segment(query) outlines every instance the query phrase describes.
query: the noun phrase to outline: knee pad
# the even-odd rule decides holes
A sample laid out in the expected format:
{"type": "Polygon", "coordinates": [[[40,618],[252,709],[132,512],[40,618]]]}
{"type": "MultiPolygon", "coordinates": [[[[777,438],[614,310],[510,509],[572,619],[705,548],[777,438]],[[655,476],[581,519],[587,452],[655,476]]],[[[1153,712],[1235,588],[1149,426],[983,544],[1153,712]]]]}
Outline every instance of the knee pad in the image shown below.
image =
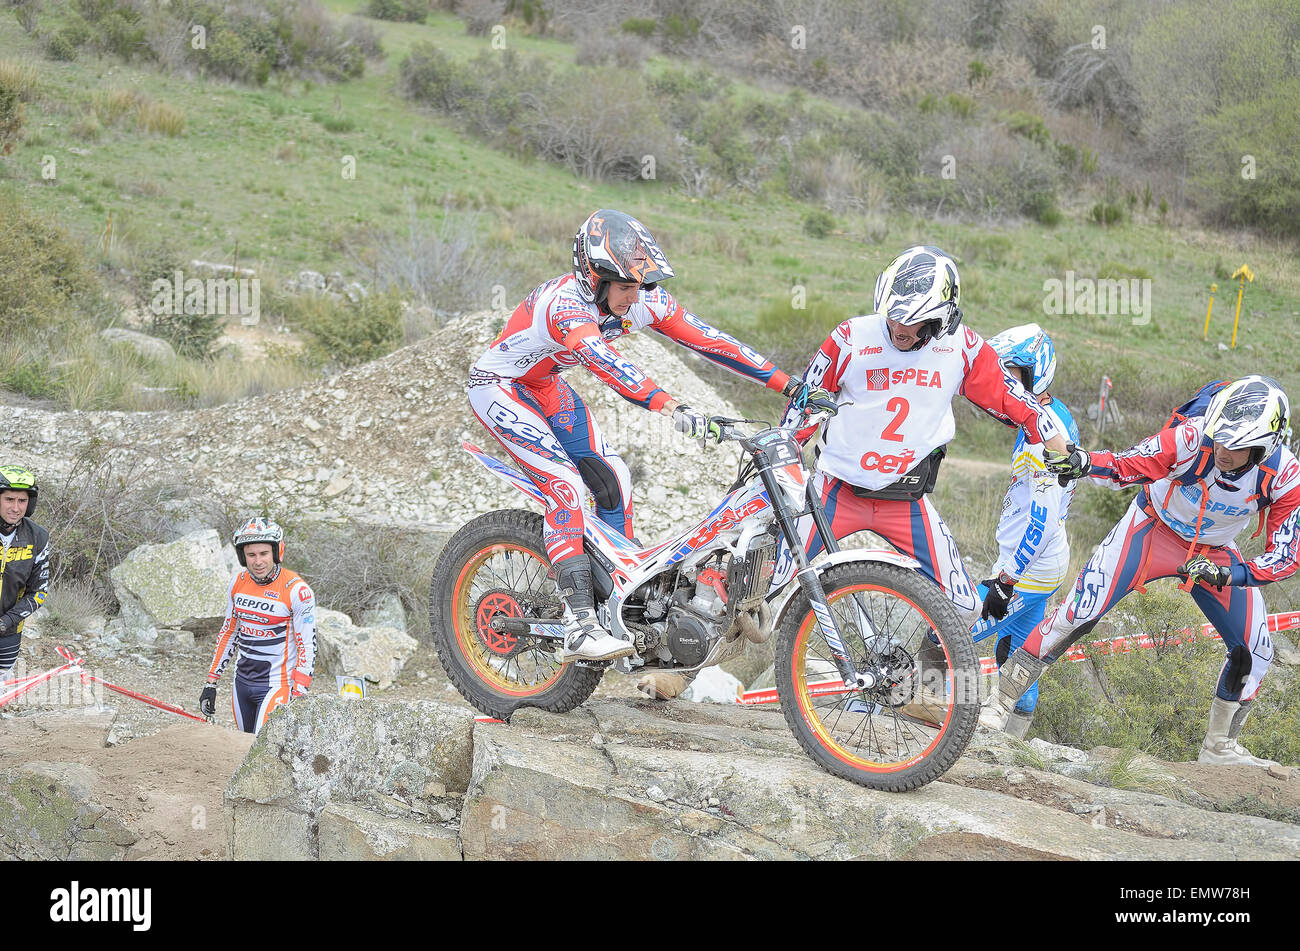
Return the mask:
{"type": "Polygon", "coordinates": [[[1229,654],[1228,662],[1223,675],[1223,685],[1234,694],[1239,694],[1252,669],[1252,658],[1249,649],[1243,645],[1239,645],[1232,648],[1229,654]]]}
{"type": "Polygon", "coordinates": [[[607,461],[601,458],[585,457],[578,460],[577,467],[584,482],[594,495],[598,508],[609,509],[622,509],[622,493],[616,473],[607,461]]]}
{"type": "Polygon", "coordinates": [[[1011,651],[1011,639],[1010,635],[1006,635],[998,640],[996,647],[995,656],[996,663],[999,668],[1005,663],[1011,651]]]}

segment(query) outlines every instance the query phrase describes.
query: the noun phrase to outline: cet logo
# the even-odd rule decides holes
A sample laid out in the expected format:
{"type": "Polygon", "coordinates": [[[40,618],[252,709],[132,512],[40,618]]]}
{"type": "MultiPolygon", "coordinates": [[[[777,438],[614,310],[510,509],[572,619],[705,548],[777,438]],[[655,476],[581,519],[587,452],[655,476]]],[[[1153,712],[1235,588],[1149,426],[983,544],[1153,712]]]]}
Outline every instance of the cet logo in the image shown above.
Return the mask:
{"type": "Polygon", "coordinates": [[[866,384],[868,390],[888,390],[889,380],[888,368],[874,368],[866,370],[866,384]]]}

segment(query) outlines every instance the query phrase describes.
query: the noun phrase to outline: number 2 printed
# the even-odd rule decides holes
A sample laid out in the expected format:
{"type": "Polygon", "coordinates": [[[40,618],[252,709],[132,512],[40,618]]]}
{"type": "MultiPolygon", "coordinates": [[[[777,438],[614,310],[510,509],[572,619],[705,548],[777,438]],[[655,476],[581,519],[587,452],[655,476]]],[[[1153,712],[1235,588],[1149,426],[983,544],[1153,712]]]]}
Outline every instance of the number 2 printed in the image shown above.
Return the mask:
{"type": "Polygon", "coordinates": [[[881,439],[902,442],[905,438],[898,430],[909,414],[909,403],[904,397],[893,397],[886,405],[886,411],[897,413],[882,432],[881,439]]]}

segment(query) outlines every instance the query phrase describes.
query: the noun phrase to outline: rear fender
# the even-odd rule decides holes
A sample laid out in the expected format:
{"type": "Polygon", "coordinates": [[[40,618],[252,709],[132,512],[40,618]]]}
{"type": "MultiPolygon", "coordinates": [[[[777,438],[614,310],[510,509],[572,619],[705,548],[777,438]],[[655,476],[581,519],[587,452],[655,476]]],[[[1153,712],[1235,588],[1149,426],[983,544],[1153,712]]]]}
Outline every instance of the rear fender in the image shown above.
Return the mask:
{"type": "MultiPolygon", "coordinates": [[[[851,549],[832,554],[820,560],[813,566],[819,575],[823,574],[827,569],[836,565],[859,562],[892,564],[910,570],[921,571],[921,565],[918,561],[891,549],[851,549]]],[[[779,629],[791,599],[800,589],[797,579],[793,579],[768,599],[773,606],[774,630],[779,629]]]]}
{"type": "Polygon", "coordinates": [[[546,499],[536,485],[526,476],[486,453],[478,447],[466,441],[462,443],[462,448],[495,475],[512,485],[546,510],[547,506],[546,499]]]}

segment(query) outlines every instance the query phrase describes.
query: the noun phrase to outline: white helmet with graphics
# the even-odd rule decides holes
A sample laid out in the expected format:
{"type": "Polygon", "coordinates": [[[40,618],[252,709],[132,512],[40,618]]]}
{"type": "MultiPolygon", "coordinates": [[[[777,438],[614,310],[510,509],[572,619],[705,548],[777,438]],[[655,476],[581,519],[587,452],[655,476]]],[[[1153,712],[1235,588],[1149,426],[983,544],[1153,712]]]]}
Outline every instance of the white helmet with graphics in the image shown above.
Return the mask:
{"type": "Polygon", "coordinates": [[[1026,388],[1036,395],[1046,392],[1052,383],[1056,369],[1056,356],[1052,340],[1037,323],[1008,328],[987,341],[997,354],[1001,365],[1017,367],[1017,374],[1026,388]]]}
{"type": "Polygon", "coordinates": [[[1289,400],[1279,383],[1272,378],[1260,375],[1251,375],[1228,384],[1212,396],[1205,413],[1204,433],[1221,446],[1230,450],[1251,449],[1249,460],[1237,473],[1258,465],[1272,455],[1289,434],[1289,400]]]}
{"type": "Polygon", "coordinates": [[[959,306],[959,276],[955,262],[941,249],[931,246],[914,246],[901,253],[879,275],[875,288],[874,301],[876,313],[905,326],[921,325],[919,342],[911,349],[917,349],[936,337],[954,333],[963,318],[959,306]]]}

